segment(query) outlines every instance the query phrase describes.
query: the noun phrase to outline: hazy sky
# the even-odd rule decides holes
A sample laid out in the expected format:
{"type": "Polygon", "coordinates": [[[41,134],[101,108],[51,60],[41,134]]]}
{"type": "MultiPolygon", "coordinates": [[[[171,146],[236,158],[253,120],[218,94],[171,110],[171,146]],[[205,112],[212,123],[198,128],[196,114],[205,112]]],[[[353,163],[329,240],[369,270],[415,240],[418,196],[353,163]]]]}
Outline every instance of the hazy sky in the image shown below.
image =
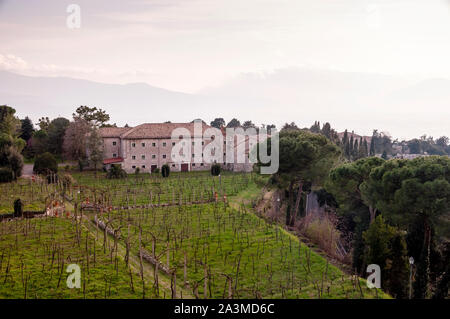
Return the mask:
{"type": "Polygon", "coordinates": [[[217,84],[240,73],[268,71],[279,68],[295,66],[330,68],[346,71],[371,72],[390,74],[415,74],[450,78],[450,8],[447,0],[258,0],[143,0],[127,1],[93,0],[82,1],[0,0],[0,68],[28,74],[69,76],[114,83],[143,82],[166,88],[188,92],[194,92],[206,86],[217,84]],[[71,2],[81,6],[81,29],[68,29],[66,25],[66,8],[71,2]]]}
{"type": "Polygon", "coordinates": [[[94,0],[49,1],[45,0],[0,0],[0,69],[28,75],[66,76],[111,83],[145,82],[152,85],[178,91],[193,93],[215,86],[246,73],[263,73],[290,67],[301,67],[403,76],[417,79],[442,78],[450,79],[450,1],[446,0],[189,0],[134,0],[130,1],[94,0]],[[70,29],[66,26],[67,6],[73,2],[81,7],[81,29],[70,29]]]}

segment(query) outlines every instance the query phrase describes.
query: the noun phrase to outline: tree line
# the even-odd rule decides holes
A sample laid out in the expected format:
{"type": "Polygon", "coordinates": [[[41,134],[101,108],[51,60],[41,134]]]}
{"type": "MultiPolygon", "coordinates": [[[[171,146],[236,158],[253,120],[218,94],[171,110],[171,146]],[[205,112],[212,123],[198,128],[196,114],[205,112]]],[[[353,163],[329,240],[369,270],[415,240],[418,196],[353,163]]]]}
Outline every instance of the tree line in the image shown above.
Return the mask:
{"type": "MultiPolygon", "coordinates": [[[[325,198],[323,205],[327,205],[340,221],[336,226],[342,234],[348,236],[352,255],[351,265],[355,273],[364,275],[368,264],[378,264],[382,272],[382,288],[397,298],[409,298],[409,271],[413,272],[413,298],[444,298],[448,296],[450,255],[450,245],[448,240],[450,231],[450,158],[446,156],[420,157],[412,160],[400,159],[387,160],[380,157],[371,156],[370,146],[362,142],[362,149],[369,151],[361,156],[352,156],[350,161],[347,152],[353,137],[339,139],[335,131],[325,124],[321,129],[317,122],[312,128],[299,129],[294,123],[285,125],[279,134],[279,145],[280,163],[278,172],[271,177],[270,182],[280,190],[279,195],[285,203],[285,222],[288,228],[297,227],[299,219],[304,218],[305,204],[305,193],[316,192],[325,198]],[[409,266],[409,257],[413,257],[415,261],[414,266],[409,266]]],[[[373,144],[375,149],[388,144],[382,135],[373,134],[381,140],[373,144]]],[[[358,139],[358,155],[361,144],[358,139]]]]}

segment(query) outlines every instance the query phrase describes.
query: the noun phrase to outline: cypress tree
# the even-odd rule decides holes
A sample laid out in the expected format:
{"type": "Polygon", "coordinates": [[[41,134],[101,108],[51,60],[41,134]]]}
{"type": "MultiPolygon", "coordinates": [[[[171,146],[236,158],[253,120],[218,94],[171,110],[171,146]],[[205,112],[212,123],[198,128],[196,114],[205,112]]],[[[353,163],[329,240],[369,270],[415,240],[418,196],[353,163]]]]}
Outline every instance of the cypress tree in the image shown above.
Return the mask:
{"type": "Polygon", "coordinates": [[[370,150],[369,155],[371,156],[375,156],[375,147],[373,137],[370,145],[370,150]]]}
{"type": "Polygon", "coordinates": [[[342,140],[344,152],[345,155],[348,159],[350,156],[350,149],[349,144],[348,133],[347,128],[344,133],[344,135],[342,140]]]}
{"type": "Polygon", "coordinates": [[[363,153],[364,157],[367,157],[368,155],[368,146],[367,141],[368,140],[364,139],[363,149],[363,153]]]}
{"type": "Polygon", "coordinates": [[[352,156],[354,160],[358,159],[359,151],[359,146],[357,138],[354,143],[352,156]]]}
{"type": "Polygon", "coordinates": [[[389,259],[391,263],[390,268],[388,274],[388,282],[387,284],[389,292],[397,299],[406,299],[408,296],[409,266],[407,254],[406,241],[403,235],[399,232],[397,232],[391,241],[391,250],[392,254],[389,259]]]}
{"type": "Polygon", "coordinates": [[[350,157],[353,153],[354,145],[354,133],[352,130],[351,139],[350,137],[350,141],[349,145],[350,143],[349,153],[350,157]]]}

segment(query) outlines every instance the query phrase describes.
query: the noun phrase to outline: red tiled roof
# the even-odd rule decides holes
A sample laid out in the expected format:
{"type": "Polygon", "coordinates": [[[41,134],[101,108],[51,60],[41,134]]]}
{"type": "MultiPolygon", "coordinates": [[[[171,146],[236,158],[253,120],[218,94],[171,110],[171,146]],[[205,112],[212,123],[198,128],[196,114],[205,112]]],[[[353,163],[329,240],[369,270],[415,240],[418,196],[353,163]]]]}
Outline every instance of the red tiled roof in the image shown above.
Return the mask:
{"type": "MultiPolygon", "coordinates": [[[[192,136],[194,133],[194,123],[190,123],[147,123],[137,126],[122,134],[121,137],[125,139],[156,138],[165,138],[170,139],[173,130],[177,128],[184,128],[188,129],[192,136]]],[[[203,132],[210,127],[208,124],[202,123],[203,132]]]]}
{"type": "Polygon", "coordinates": [[[110,158],[103,160],[103,164],[111,164],[121,162],[123,161],[123,158],[119,157],[114,157],[116,158],[110,158]]]}
{"type": "Polygon", "coordinates": [[[127,127],[105,127],[99,129],[100,135],[103,137],[119,137],[123,134],[132,129],[133,128],[127,127]]]}

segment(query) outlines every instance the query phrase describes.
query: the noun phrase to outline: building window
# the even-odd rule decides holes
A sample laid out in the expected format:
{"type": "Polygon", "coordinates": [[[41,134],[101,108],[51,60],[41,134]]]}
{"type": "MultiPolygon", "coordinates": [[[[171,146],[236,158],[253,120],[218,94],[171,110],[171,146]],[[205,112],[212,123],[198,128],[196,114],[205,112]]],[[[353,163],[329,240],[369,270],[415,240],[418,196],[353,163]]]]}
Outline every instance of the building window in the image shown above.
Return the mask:
{"type": "Polygon", "coordinates": [[[142,168],[145,169],[146,168],[145,165],[142,165],[142,168]]]}
{"type": "Polygon", "coordinates": [[[173,169],[175,166],[175,164],[172,164],[173,169]]]}
{"type": "Polygon", "coordinates": [[[204,145],[204,141],[202,141],[202,145],[204,145]]]}
{"type": "Polygon", "coordinates": [[[194,163],[192,165],[194,168],[196,164],[194,163]]]}
{"type": "Polygon", "coordinates": [[[195,145],[195,142],[193,140],[192,145],[195,145]]]}
{"type": "Polygon", "coordinates": [[[114,142],[113,140],[112,145],[115,146],[116,144],[115,140],[114,142]]]}
{"type": "Polygon", "coordinates": [[[155,159],[156,157],[156,155],[152,155],[152,159],[155,159]]]}
{"type": "Polygon", "coordinates": [[[175,142],[172,142],[172,146],[175,146],[175,142]]]}
{"type": "Polygon", "coordinates": [[[163,142],[163,147],[166,147],[166,142],[163,142]]]}
{"type": "Polygon", "coordinates": [[[162,158],[165,159],[166,157],[165,153],[164,155],[163,153],[162,158]]]}
{"type": "Polygon", "coordinates": [[[152,147],[155,147],[156,145],[156,143],[152,143],[152,147]]]}
{"type": "Polygon", "coordinates": [[[141,156],[142,160],[145,160],[145,155],[143,155],[141,156]]]}
{"type": "Polygon", "coordinates": [[[204,166],[204,163],[201,163],[200,166],[204,166]]]}
{"type": "Polygon", "coordinates": [[[132,147],[135,147],[137,145],[134,143],[132,143],[132,147]]]}
{"type": "Polygon", "coordinates": [[[113,158],[116,158],[117,156],[117,154],[115,153],[113,153],[113,158]]]}
{"type": "Polygon", "coordinates": [[[145,147],[145,143],[141,143],[142,147],[145,147]]]}
{"type": "Polygon", "coordinates": [[[137,167],[134,165],[131,167],[134,169],[137,167]]]}
{"type": "Polygon", "coordinates": [[[135,160],[136,158],[137,157],[133,155],[132,158],[132,160],[135,160]]]}
{"type": "Polygon", "coordinates": [[[196,157],[195,156],[194,152],[192,155],[192,158],[196,157]]]}

